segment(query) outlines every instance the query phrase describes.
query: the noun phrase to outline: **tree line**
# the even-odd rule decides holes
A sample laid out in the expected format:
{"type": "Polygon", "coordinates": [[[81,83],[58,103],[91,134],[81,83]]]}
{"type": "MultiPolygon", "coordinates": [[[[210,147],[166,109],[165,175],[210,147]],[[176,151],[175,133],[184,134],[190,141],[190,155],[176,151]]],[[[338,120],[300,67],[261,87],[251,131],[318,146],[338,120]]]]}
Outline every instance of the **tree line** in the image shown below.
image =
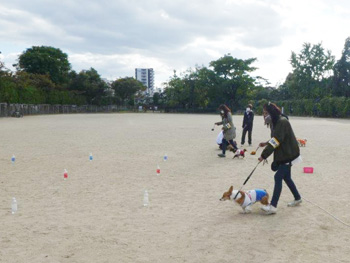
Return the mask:
{"type": "Polygon", "coordinates": [[[110,82],[103,80],[97,71],[93,68],[83,70],[78,73],[71,69],[67,54],[63,53],[60,49],[44,46],[33,46],[21,54],[18,59],[18,63],[14,65],[16,68],[16,72],[12,72],[5,67],[4,63],[0,61],[0,102],[30,104],[51,104],[74,105],[104,105],[115,104],[122,105],[141,95],[145,88],[142,83],[131,77],[126,77],[110,82]]]}
{"type": "Polygon", "coordinates": [[[208,66],[198,66],[179,73],[174,71],[168,82],[164,83],[164,90],[160,93],[155,93],[151,99],[146,100],[144,92],[145,88],[140,82],[131,77],[120,78],[114,81],[108,82],[103,80],[95,69],[91,68],[78,73],[71,69],[67,54],[56,48],[43,46],[29,48],[19,56],[15,73],[8,70],[0,60],[0,102],[38,104],[70,104],[81,105],[85,104],[102,105],[115,104],[120,105],[149,104],[156,105],[164,108],[168,111],[201,112],[215,112],[219,104],[226,104],[234,111],[245,108],[247,103],[252,103],[259,113],[258,106],[267,101],[273,101],[284,107],[286,113],[303,116],[350,117],[350,38],[346,38],[340,60],[336,61],[334,56],[320,44],[304,43],[299,53],[291,52],[290,61],[292,69],[282,84],[277,87],[271,87],[267,79],[260,76],[254,76],[256,58],[243,59],[235,58],[229,54],[210,62],[208,66]]]}
{"type": "Polygon", "coordinates": [[[267,80],[260,76],[251,76],[256,69],[250,65],[257,59],[253,58],[245,60],[234,58],[228,54],[217,60],[210,63],[208,67],[203,66],[188,70],[178,75],[175,71],[170,81],[166,83],[165,94],[167,106],[170,110],[186,109],[190,111],[211,111],[217,108],[219,104],[224,103],[230,106],[233,111],[243,110],[248,103],[255,105],[255,109],[260,114],[263,103],[274,101],[283,108],[287,114],[303,116],[342,117],[350,117],[350,38],[347,37],[341,57],[337,62],[330,51],[323,48],[322,43],[316,44],[304,43],[299,54],[292,52],[290,59],[292,70],[288,75],[283,83],[276,88],[271,86],[267,80]]]}

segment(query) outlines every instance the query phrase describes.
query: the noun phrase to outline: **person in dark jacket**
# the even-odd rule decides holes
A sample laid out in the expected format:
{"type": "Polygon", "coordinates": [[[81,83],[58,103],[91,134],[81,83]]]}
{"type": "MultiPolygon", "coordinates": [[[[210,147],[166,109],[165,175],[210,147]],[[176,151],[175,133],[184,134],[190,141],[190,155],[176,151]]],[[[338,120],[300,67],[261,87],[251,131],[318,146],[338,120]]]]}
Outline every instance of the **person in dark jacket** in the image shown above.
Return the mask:
{"type": "Polygon", "coordinates": [[[248,143],[250,147],[252,143],[252,132],[253,126],[254,114],[252,110],[252,105],[250,104],[249,103],[244,114],[243,122],[242,126],[243,130],[241,140],[241,146],[243,146],[245,142],[246,133],[248,132],[248,143]]]}
{"type": "Polygon", "coordinates": [[[291,126],[288,119],[281,115],[281,110],[273,103],[268,103],[263,106],[265,111],[270,115],[272,122],[272,137],[268,142],[260,143],[259,147],[265,147],[258,161],[262,161],[268,158],[273,152],[274,158],[271,169],[276,172],[274,178],[275,182],[273,194],[270,205],[261,208],[268,214],[275,214],[277,211],[277,205],[282,189],[282,183],[284,180],[294,197],[294,201],[288,203],[288,206],[295,206],[301,203],[301,197],[291,177],[291,167],[293,164],[301,161],[299,146],[291,126]]]}

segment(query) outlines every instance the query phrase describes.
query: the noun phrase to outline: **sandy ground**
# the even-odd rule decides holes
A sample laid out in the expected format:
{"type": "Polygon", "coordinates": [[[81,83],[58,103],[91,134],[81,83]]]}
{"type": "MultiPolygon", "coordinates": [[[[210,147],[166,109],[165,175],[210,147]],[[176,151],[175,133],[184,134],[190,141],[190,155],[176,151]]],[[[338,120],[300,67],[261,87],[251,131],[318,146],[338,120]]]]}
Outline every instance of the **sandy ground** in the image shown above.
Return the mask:
{"type": "MultiPolygon", "coordinates": [[[[311,202],[304,201],[299,207],[289,208],[286,203],[292,200],[292,196],[285,184],[276,215],[264,215],[258,203],[254,205],[252,213],[247,215],[241,214],[241,208],[232,202],[220,202],[219,197],[232,185],[238,190],[257,163],[257,156],[247,155],[245,159],[232,159],[232,152],[224,160],[217,157],[220,152],[215,142],[219,129],[211,130],[213,123],[220,120],[219,116],[213,115],[159,114],[129,114],[58,115],[0,119],[1,142],[0,157],[0,262],[207,262],[350,262],[350,227],[341,223],[313,204],[318,205],[346,223],[350,225],[350,182],[349,178],[350,120],[303,118],[290,117],[296,136],[308,139],[307,146],[301,149],[304,162],[292,168],[293,178],[302,196],[311,202]],[[18,200],[18,213],[11,215],[11,200],[13,196],[18,200]],[[143,193],[146,188],[149,193],[150,205],[143,207],[143,193]],[[303,166],[314,166],[314,174],[303,174],[303,166]],[[68,180],[63,180],[63,169],[68,169],[68,180]],[[159,163],[162,175],[156,176],[156,168],[159,163]],[[10,163],[12,154],[16,156],[15,164],[10,163]],[[94,161],[89,161],[89,152],[93,153],[94,161]],[[163,161],[164,154],[168,154],[168,161],[163,161]]],[[[268,165],[260,165],[243,189],[266,188],[272,195],[273,185],[273,173],[268,165]]],[[[253,133],[253,147],[246,147],[249,153],[257,147],[258,143],[269,139],[269,130],[263,125],[262,116],[256,116],[253,133]]],[[[237,127],[237,137],[241,136],[242,116],[234,116],[234,122],[237,127]]]]}

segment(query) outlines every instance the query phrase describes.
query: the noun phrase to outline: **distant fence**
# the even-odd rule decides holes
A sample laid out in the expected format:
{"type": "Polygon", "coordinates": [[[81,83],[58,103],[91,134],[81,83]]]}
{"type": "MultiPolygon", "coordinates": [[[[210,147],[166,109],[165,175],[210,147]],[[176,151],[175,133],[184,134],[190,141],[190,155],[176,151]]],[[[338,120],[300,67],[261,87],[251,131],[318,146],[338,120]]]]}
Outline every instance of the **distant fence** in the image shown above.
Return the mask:
{"type": "Polygon", "coordinates": [[[114,112],[130,110],[135,110],[132,108],[130,109],[124,106],[110,105],[103,106],[87,105],[78,106],[76,105],[57,105],[41,104],[37,105],[31,104],[14,104],[0,103],[0,117],[8,117],[15,116],[17,117],[27,115],[55,114],[83,113],[97,113],[114,112]]]}

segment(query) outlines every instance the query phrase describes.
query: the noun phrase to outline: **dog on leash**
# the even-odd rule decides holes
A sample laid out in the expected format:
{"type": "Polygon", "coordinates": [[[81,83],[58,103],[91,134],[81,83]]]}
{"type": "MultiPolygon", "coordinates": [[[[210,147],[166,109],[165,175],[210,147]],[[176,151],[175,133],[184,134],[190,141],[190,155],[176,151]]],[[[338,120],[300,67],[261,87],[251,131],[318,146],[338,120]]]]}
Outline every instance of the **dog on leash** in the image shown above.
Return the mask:
{"type": "Polygon", "coordinates": [[[245,153],[247,150],[246,149],[240,150],[242,149],[237,149],[234,155],[233,159],[236,158],[240,159],[238,158],[240,157],[244,158],[245,157],[245,153]]]}
{"type": "Polygon", "coordinates": [[[245,192],[243,191],[233,190],[233,186],[231,186],[227,192],[224,192],[222,198],[219,200],[222,201],[230,200],[234,201],[242,207],[243,211],[243,213],[250,213],[251,211],[251,207],[254,203],[259,202],[264,205],[268,205],[269,204],[268,199],[269,199],[269,195],[266,190],[261,189],[257,189],[251,190],[245,192]]]}
{"type": "Polygon", "coordinates": [[[306,145],[307,139],[297,139],[299,146],[300,147],[305,147],[306,145]]]}

